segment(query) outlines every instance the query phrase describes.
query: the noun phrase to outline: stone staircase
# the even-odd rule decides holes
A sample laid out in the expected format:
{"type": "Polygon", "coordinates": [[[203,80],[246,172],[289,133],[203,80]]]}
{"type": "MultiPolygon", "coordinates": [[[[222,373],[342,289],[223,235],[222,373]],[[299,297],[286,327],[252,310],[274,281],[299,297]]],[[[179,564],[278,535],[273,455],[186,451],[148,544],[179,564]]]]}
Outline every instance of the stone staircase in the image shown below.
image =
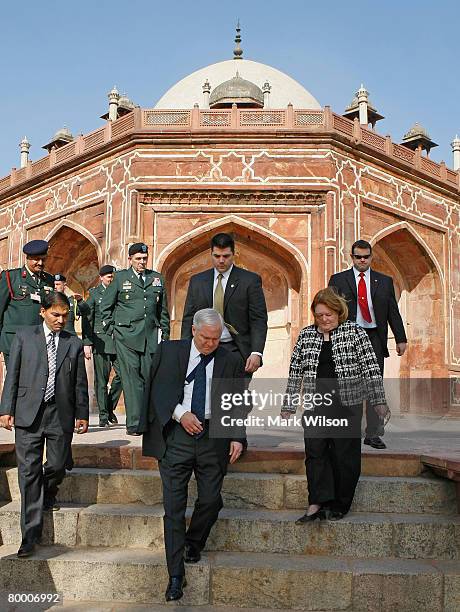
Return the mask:
{"type": "MultiPolygon", "coordinates": [[[[306,507],[306,484],[299,462],[287,466],[275,456],[264,464],[243,463],[238,469],[268,469],[272,472],[232,471],[225,479],[223,493],[225,506],[209,538],[207,549],[200,564],[187,566],[188,587],[180,604],[203,610],[253,609],[338,610],[380,612],[405,611],[456,612],[460,609],[460,525],[454,483],[414,470],[414,463],[386,456],[379,464],[375,455],[366,460],[350,515],[337,522],[324,521],[298,527],[294,522],[306,507]]],[[[86,609],[109,609],[112,604],[130,609],[134,604],[148,604],[147,609],[163,609],[167,573],[164,556],[160,476],[155,469],[75,468],[65,481],[60,492],[61,510],[45,516],[44,544],[31,559],[17,559],[15,555],[21,538],[19,523],[20,509],[16,467],[0,469],[0,591],[63,592],[65,602],[85,602],[86,609]]],[[[190,506],[196,494],[192,481],[190,506]]]]}

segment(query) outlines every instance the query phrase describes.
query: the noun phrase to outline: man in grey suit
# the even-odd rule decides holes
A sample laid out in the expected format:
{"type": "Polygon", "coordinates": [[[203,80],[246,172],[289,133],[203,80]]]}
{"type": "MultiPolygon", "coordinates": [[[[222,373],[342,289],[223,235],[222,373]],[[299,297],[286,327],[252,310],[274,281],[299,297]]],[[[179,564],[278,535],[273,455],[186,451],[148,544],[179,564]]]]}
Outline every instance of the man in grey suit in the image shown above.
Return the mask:
{"type": "Polygon", "coordinates": [[[12,344],[8,371],[5,381],[0,411],[0,426],[10,430],[15,426],[15,439],[19,486],[21,494],[21,521],[22,541],[17,557],[30,557],[41,538],[43,511],[57,509],[56,500],[57,490],[65,475],[65,467],[69,460],[73,432],[84,433],[88,430],[89,409],[87,380],[82,341],[64,329],[69,311],[69,301],[63,293],[54,292],[42,297],[40,313],[44,323],[18,330],[12,344]],[[43,466],[43,452],[46,439],[46,461],[43,466]]]}

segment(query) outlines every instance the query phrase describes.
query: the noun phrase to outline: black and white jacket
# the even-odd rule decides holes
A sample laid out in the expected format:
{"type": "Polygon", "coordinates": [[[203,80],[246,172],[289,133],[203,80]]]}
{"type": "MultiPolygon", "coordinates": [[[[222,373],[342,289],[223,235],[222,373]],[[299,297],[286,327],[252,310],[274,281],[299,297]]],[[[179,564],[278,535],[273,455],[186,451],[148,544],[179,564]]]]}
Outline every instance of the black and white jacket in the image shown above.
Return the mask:
{"type": "MultiPolygon", "coordinates": [[[[341,403],[346,406],[360,405],[365,398],[372,405],[386,404],[383,382],[377,360],[370,341],[366,332],[353,321],[345,321],[330,333],[334,365],[337,377],[341,403]]],[[[299,398],[301,394],[314,394],[316,387],[316,376],[321,348],[323,341],[323,336],[312,324],[301,331],[291,357],[289,376],[283,410],[295,412],[299,402],[293,401],[294,397],[299,398]]]]}

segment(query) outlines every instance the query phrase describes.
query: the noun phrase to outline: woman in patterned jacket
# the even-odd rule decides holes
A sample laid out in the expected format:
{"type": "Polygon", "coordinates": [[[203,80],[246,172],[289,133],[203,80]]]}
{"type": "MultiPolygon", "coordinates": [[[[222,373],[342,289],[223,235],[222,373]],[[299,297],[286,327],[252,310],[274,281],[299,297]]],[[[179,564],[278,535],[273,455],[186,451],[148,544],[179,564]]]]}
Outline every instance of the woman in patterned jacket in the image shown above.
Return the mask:
{"type": "Polygon", "coordinates": [[[382,378],[376,357],[366,332],[354,322],[347,320],[348,312],[346,301],[331,287],[319,291],[314,298],[311,308],[315,323],[301,331],[291,358],[288,384],[281,416],[286,419],[294,413],[299,405],[304,407],[303,420],[305,440],[306,466],[309,494],[309,505],[305,514],[296,523],[304,523],[319,519],[339,520],[349,511],[361,470],[361,431],[362,403],[365,398],[383,418],[388,412],[382,378]]]}

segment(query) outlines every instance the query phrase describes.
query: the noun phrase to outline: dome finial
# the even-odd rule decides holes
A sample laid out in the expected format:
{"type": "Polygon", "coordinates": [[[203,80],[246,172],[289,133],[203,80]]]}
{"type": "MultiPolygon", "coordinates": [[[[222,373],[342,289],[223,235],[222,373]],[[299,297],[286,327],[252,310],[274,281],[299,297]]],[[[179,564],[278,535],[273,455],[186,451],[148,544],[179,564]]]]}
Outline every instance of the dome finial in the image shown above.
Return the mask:
{"type": "Polygon", "coordinates": [[[243,51],[240,46],[241,41],[241,37],[240,33],[241,31],[239,19],[238,19],[236,28],[236,32],[235,41],[236,45],[234,49],[234,55],[233,59],[243,59],[243,51]]]}

